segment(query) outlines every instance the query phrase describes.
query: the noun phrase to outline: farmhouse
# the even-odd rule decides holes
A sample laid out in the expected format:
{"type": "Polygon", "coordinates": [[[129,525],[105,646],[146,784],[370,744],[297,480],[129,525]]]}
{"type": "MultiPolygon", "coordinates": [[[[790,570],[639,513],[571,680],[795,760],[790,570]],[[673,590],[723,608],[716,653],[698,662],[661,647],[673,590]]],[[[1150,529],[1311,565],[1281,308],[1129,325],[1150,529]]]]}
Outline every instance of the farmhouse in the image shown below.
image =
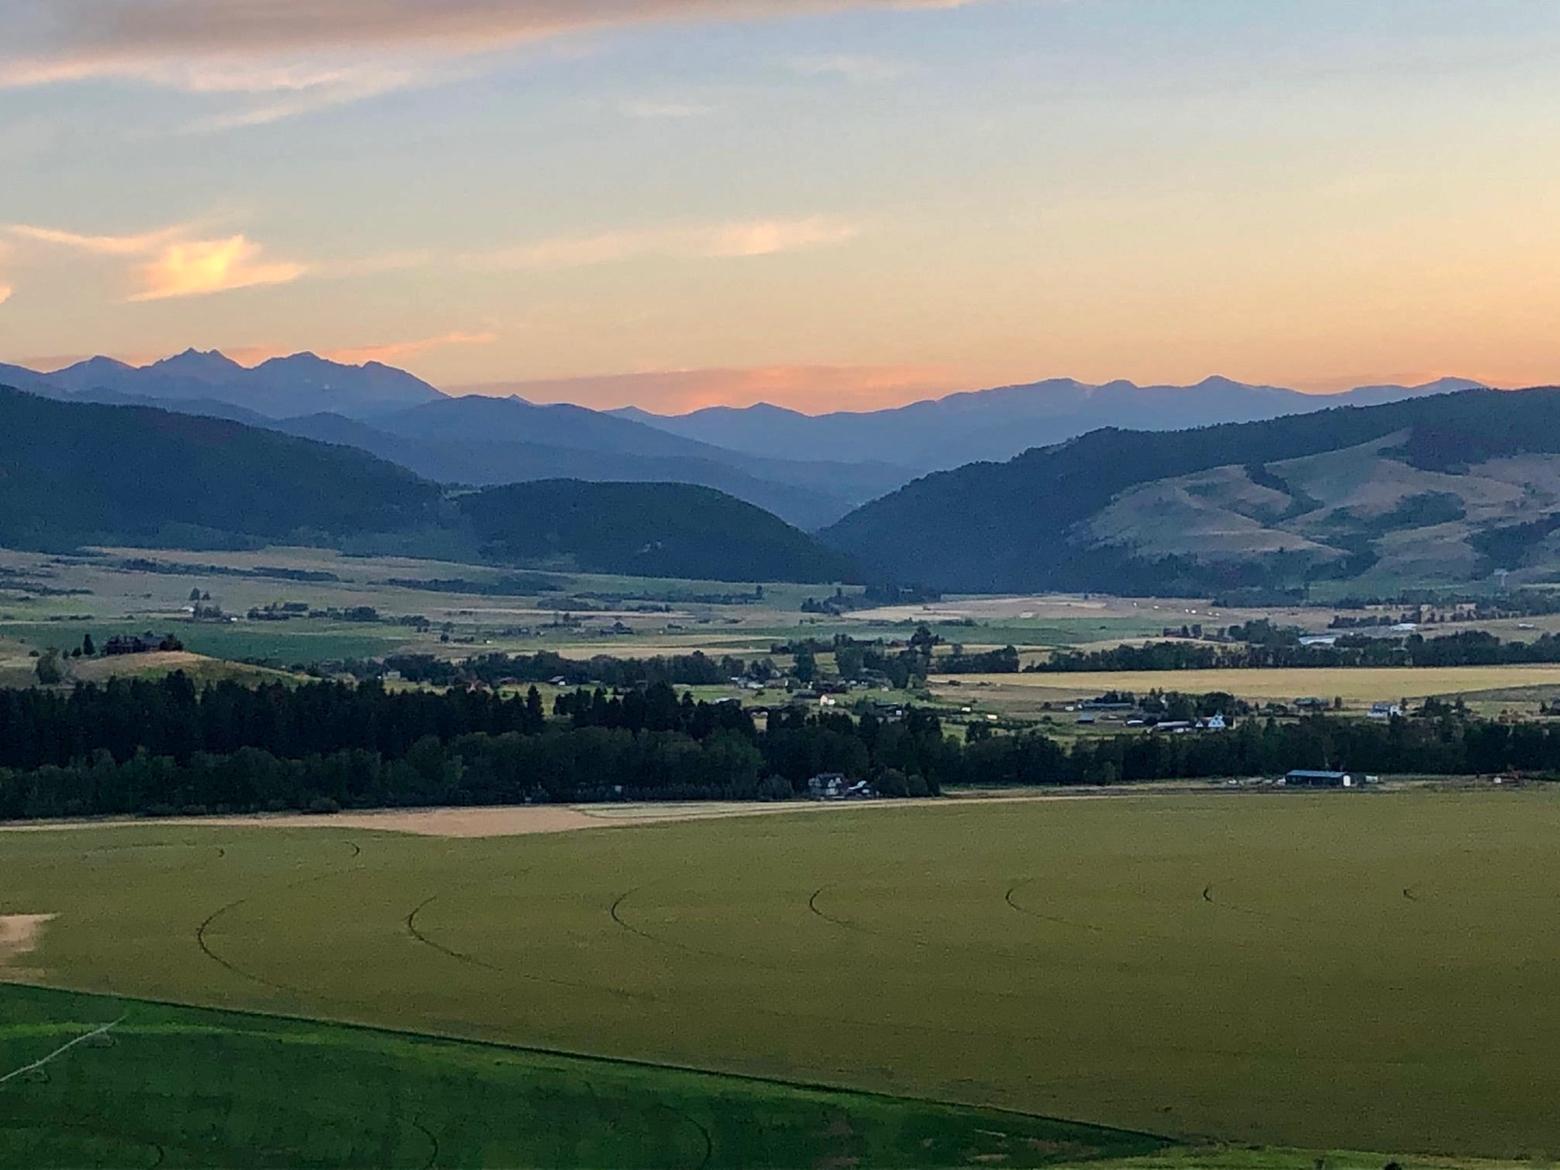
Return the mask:
{"type": "Polygon", "coordinates": [[[161,637],[149,631],[141,635],[115,635],[110,637],[104,646],[103,652],[104,656],[119,656],[167,651],[182,650],[182,643],[171,634],[161,637]]]}
{"type": "Polygon", "coordinates": [[[1372,704],[1369,714],[1370,719],[1380,721],[1389,721],[1394,718],[1402,717],[1403,712],[1402,707],[1399,703],[1384,701],[1379,701],[1372,704]]]}
{"type": "Polygon", "coordinates": [[[808,780],[808,796],[814,800],[835,801],[871,799],[877,796],[875,789],[866,781],[851,782],[842,773],[822,773],[808,780]]]}

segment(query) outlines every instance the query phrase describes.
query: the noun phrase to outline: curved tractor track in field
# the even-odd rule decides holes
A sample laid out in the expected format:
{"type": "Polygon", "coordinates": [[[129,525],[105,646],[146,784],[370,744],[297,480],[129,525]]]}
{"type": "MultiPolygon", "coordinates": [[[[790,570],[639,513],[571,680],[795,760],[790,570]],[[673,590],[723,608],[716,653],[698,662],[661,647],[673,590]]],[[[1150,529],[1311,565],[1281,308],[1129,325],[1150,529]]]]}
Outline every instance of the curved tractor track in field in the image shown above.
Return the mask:
{"type": "Polygon", "coordinates": [[[490,974],[579,991],[585,991],[645,1002],[654,1002],[659,998],[650,993],[583,981],[543,975],[517,968],[493,963],[481,957],[452,947],[432,935],[418,920],[423,911],[442,898],[443,894],[435,893],[413,907],[403,920],[404,928],[413,940],[449,959],[490,974]]]}
{"type": "Polygon", "coordinates": [[[1032,967],[1043,960],[1040,955],[1018,951],[996,945],[973,942],[962,943],[947,941],[924,935],[885,930],[831,912],[819,903],[826,894],[836,889],[838,885],[826,885],[818,888],[809,896],[807,904],[811,914],[837,928],[870,937],[882,939],[923,950],[965,956],[978,955],[989,960],[997,960],[1023,968],[1032,967]]]}
{"type": "Polygon", "coordinates": [[[1105,929],[1099,925],[1041,912],[1021,903],[1016,896],[1020,890],[1035,884],[1038,879],[1032,878],[1025,878],[1011,884],[1003,895],[1003,901],[1008,908],[1027,917],[1050,923],[1097,934],[1106,934],[1105,929]]]}
{"type": "Polygon", "coordinates": [[[760,961],[739,951],[724,951],[696,945],[649,930],[624,915],[624,904],[649,887],[639,886],[623,892],[614,899],[608,909],[609,916],[618,927],[632,935],[662,948],[702,958],[715,959],[754,969],[789,973],[793,970],[791,966],[760,961]]]}
{"type": "MultiPolygon", "coordinates": [[[[234,975],[272,990],[294,995],[309,996],[320,993],[310,989],[276,981],[231,961],[215,950],[208,937],[212,928],[223,917],[255,900],[256,895],[246,895],[225,904],[212,911],[195,929],[194,936],[197,946],[206,957],[234,975]]],[[[355,870],[355,865],[313,875],[288,883],[275,892],[283,893],[342,876],[355,870]]],[[[346,841],[354,860],[361,857],[362,850],[356,842],[346,841]]]]}

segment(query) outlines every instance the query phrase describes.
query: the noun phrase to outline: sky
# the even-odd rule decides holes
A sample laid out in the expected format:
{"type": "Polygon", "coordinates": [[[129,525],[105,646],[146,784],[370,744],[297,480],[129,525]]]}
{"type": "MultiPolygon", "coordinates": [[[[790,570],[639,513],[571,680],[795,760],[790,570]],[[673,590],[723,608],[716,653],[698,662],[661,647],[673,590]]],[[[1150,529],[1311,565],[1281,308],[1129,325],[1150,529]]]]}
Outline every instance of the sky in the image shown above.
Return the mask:
{"type": "Polygon", "coordinates": [[[47,368],[99,352],[140,363],[195,345],[251,362],[298,350],[401,365],[446,389],[671,411],[766,400],[813,412],[884,406],[949,391],[1059,377],[1187,384],[1214,374],[1317,391],[1456,375],[1507,386],[1560,382],[1560,150],[1560,5],[1544,0],[294,0],[0,0],[0,360],[47,368]]]}

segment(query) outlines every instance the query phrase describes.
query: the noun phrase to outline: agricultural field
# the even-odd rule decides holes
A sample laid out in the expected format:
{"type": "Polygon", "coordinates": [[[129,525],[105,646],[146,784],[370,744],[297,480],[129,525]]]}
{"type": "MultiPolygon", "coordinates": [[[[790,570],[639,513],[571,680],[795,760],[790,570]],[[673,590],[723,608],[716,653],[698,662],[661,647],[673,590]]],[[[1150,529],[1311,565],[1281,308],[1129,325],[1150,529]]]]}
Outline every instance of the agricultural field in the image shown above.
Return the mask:
{"type": "MultiPolygon", "coordinates": [[[[1560,1148],[1560,1070],[1550,1057],[1560,1044],[1560,940],[1547,928],[1560,878],[1560,788],[1502,792],[1133,796],[1087,799],[928,802],[516,836],[450,838],[377,831],[365,825],[139,824],[0,832],[0,920],[15,924],[2,979],[123,1000],[124,1004],[5,991],[0,1076],[123,1014],[113,1030],[0,1087],[0,1142],[60,1141],[55,1164],[83,1155],[67,1142],[140,1141],[139,1163],[198,1161],[146,1107],[146,1093],[195,1094],[216,1150],[256,1134],[255,1150],[294,1148],[298,1130],[354,1115],[352,1095],[396,1077],[391,1116],[339,1137],[386,1165],[454,1165],[456,1143],[493,1094],[518,1092],[514,1127],[496,1125],[494,1142],[538,1140],[521,1122],[540,1099],[561,1106],[563,1134],[619,1141],[652,1109],[630,1076],[675,1078],[668,1067],[761,1080],[680,1080],[650,1097],[699,1122],[666,1130],[665,1165],[782,1165],[800,1149],[749,1148],[705,1119],[773,1114],[777,1131],[813,1135],[805,1165],[1016,1165],[1081,1157],[1067,1142],[1176,1165],[1151,1134],[1188,1146],[1223,1143],[1225,1160],[1181,1165],[1309,1166],[1326,1150],[1399,1154],[1526,1159],[1560,1148]],[[276,1115],[265,1082],[317,1053],[316,1068],[336,1071],[309,1117],[276,1115]],[[784,1098],[798,1084],[881,1096],[839,1105],[849,1125],[818,1125],[828,1102],[784,1098]],[[963,1113],[927,1121],[922,1101],[1015,1111],[990,1124],[963,1113]],[[60,1136],[52,1123],[82,1102],[74,1116],[114,1119],[101,1131],[60,1136]],[[300,1021],[328,1021],[500,1046],[480,1049],[300,1021]],[[266,1014],[238,1019],[146,1005],[143,1000],[266,1014]],[[905,1138],[942,1142],[958,1156],[917,1156],[905,1138]],[[820,1147],[819,1130],[844,1140],[847,1127],[867,1148],[820,1147]],[[1242,1146],[1314,1151],[1306,1157],[1260,1153],[1231,1162],[1242,1146]],[[562,1053],[656,1066],[558,1064],[562,1053]],[[1046,1131],[1047,1117],[1108,1131],[1046,1131]],[[616,1137],[596,1130],[603,1112],[622,1120],[616,1137]],[[901,1099],[879,1122],[869,1102],[901,1099]],[[962,1144],[973,1129],[1004,1145],[962,1144]]],[[[612,1147],[583,1147],[574,1164],[613,1163],[612,1147]]]]}
{"type": "Polygon", "coordinates": [[[705,653],[761,657],[774,643],[804,636],[827,641],[840,633],[863,639],[905,639],[924,621],[943,639],[975,649],[1017,645],[1033,659],[1045,650],[1142,638],[1207,613],[1199,604],[1076,597],[959,599],[933,605],[857,611],[838,616],[802,613],[807,597],[829,595],[829,588],[778,583],[737,584],[530,571],[394,557],[359,557],[318,549],[274,548],[243,552],[116,548],[85,556],[63,557],[0,550],[0,635],[33,648],[71,651],[88,632],[100,643],[114,633],[175,632],[190,651],[212,658],[261,660],[279,668],[407,651],[461,657],[475,653],[553,650],[571,657],[705,653]],[[372,607],[382,620],[366,624],[312,616],[285,622],[243,621],[250,608],[301,602],[319,611],[372,607]],[[193,622],[186,610],[192,588],[205,594],[236,622],[193,622]],[[415,616],[433,623],[425,633],[404,622],[415,616]]]}
{"type": "Polygon", "coordinates": [[[1019,1167],[1158,1151],[1164,1144],[1152,1138],[1004,1113],[846,1093],[352,1028],[3,986],[0,990],[0,1069],[24,1068],[82,1036],[84,1043],[0,1088],[0,1163],[34,1168],[106,1165],[119,1167],[362,1166],[421,1168],[441,1166],[787,1167],[830,1162],[904,1168],[991,1158],[1019,1167]]]}
{"type": "Polygon", "coordinates": [[[1514,703],[1534,707],[1540,700],[1560,697],[1560,665],[1535,664],[1433,668],[1322,668],[1036,673],[933,678],[929,684],[934,694],[947,701],[976,699],[986,707],[1015,717],[1034,718],[1046,710],[1114,690],[1142,695],[1152,690],[1196,693],[1225,692],[1250,701],[1292,703],[1298,698],[1342,699],[1345,713],[1361,714],[1375,702],[1492,695],[1497,706],[1514,703]]]}

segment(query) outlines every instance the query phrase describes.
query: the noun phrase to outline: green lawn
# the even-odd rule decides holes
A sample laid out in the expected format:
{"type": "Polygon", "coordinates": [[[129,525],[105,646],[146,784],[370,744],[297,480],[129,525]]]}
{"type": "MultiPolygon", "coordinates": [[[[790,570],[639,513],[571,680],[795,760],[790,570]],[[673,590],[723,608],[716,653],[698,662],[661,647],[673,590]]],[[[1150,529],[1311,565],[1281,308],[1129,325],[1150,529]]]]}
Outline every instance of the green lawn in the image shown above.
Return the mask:
{"type": "Polygon", "coordinates": [[[12,960],[30,979],[90,991],[343,1021],[925,1099],[987,1105],[1192,1141],[1516,1158],[1559,1149],[1560,935],[1552,929],[1560,880],[1560,790],[1502,793],[1220,795],[861,809],[486,840],[441,840],[357,831],[162,825],[0,834],[0,914],[55,914],[35,952],[12,960]]]}

